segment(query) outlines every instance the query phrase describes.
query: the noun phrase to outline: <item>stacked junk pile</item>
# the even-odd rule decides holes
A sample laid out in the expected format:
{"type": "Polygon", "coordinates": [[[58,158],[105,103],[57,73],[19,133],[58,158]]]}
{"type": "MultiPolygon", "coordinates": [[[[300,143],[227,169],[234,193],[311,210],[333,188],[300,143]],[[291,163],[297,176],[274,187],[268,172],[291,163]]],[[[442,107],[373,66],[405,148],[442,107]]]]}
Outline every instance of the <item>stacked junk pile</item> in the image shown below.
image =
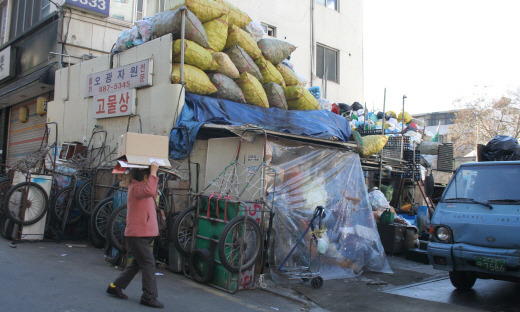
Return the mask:
{"type": "MultiPolygon", "coordinates": [[[[202,191],[191,193],[196,203],[180,213],[175,219],[169,256],[170,269],[184,274],[196,280],[230,292],[262,285],[264,267],[268,266],[275,282],[290,279],[310,281],[313,287],[321,287],[323,279],[353,277],[366,270],[390,272],[370,206],[359,159],[356,153],[320,145],[320,153],[314,153],[315,146],[272,137],[256,129],[254,134],[262,144],[256,166],[247,168],[239,161],[246,158],[241,152],[242,139],[236,142],[236,154],[211,181],[202,191]]],[[[251,20],[247,14],[224,0],[199,0],[195,1],[169,1],[168,10],[136,22],[134,28],[122,31],[115,45],[115,54],[166,34],[174,35],[172,83],[183,83],[186,89],[185,104],[175,128],[187,127],[187,133],[174,128],[170,137],[170,159],[183,159],[189,156],[197,137],[197,132],[207,124],[242,125],[254,124],[264,129],[348,142],[351,134],[349,120],[340,115],[336,105],[322,98],[319,87],[305,88],[307,81],[293,69],[290,58],[296,47],[287,41],[265,37],[260,24],[251,20]]],[[[375,152],[364,149],[366,154],[375,153],[382,148],[379,142],[375,152]]],[[[208,148],[208,163],[211,154],[208,148]]]]}
{"type": "Polygon", "coordinates": [[[348,119],[353,131],[353,136],[358,144],[360,155],[365,158],[365,171],[368,179],[369,199],[385,251],[392,254],[404,253],[410,259],[428,263],[426,248],[429,238],[429,222],[435,207],[435,201],[439,199],[445,186],[434,184],[434,174],[443,171],[451,175],[453,168],[453,147],[451,143],[438,143],[438,134],[433,134],[425,129],[423,121],[415,118],[405,111],[398,114],[392,111],[385,112],[368,112],[357,102],[350,106],[342,103],[338,107],[339,114],[348,119]],[[377,152],[380,157],[376,161],[372,158],[377,152]],[[386,160],[384,166],[382,160],[386,160]]]}
{"type": "MultiPolygon", "coordinates": [[[[311,282],[312,287],[321,288],[324,279],[353,277],[365,271],[391,272],[375,220],[389,218],[382,215],[390,205],[404,211],[405,203],[367,192],[379,176],[390,190],[396,178],[416,176],[399,160],[392,170],[376,170],[374,155],[394,154],[406,145],[405,154],[415,159],[415,147],[422,129],[405,117],[405,126],[401,126],[395,113],[388,118],[385,134],[372,133],[380,124],[379,114],[366,112],[360,105],[333,104],[322,98],[318,87],[306,88],[306,80],[295,71],[288,58],[297,47],[282,40],[264,37],[262,28],[244,12],[224,0],[168,1],[169,10],[136,22],[134,28],[121,31],[113,52],[118,53],[167,34],[174,35],[172,83],[182,83],[186,90],[185,105],[169,138],[144,138],[139,142],[162,142],[141,151],[154,153],[140,156],[187,161],[187,171],[162,168],[158,206],[161,220],[168,221],[153,245],[157,260],[168,264],[169,269],[229,292],[261,286],[265,267],[269,268],[273,281],[282,282],[292,279],[311,282]],[[200,179],[191,172],[190,154],[200,152],[193,148],[199,129],[219,122],[227,126],[240,126],[232,131],[241,137],[208,138],[207,162],[205,175],[206,186],[201,191],[192,189],[192,179],[200,179]],[[284,132],[328,141],[322,145],[308,139],[298,141],[284,137],[284,132]],[[355,153],[350,143],[351,129],[358,148],[355,153]],[[213,174],[208,173],[211,162],[218,163],[213,174]],[[404,142],[399,146],[403,129],[407,129],[404,142]],[[252,141],[242,142],[243,137],[254,137],[252,141]],[[224,155],[230,155],[229,162],[223,163],[224,155]],[[244,153],[249,149],[255,150],[254,155],[244,153]],[[256,124],[255,130],[243,125],[256,124]],[[175,205],[183,205],[182,209],[171,209],[175,205]]],[[[126,222],[126,190],[128,162],[119,162],[116,172],[122,173],[123,182],[99,184],[97,167],[113,165],[104,155],[124,155],[124,151],[115,151],[102,145],[101,152],[89,145],[80,158],[64,155],[62,165],[87,158],[93,160],[58,172],[55,165],[45,172],[50,175],[50,206],[60,217],[57,227],[60,239],[71,227],[70,218],[77,217],[86,224],[83,233],[104,247],[105,260],[122,268],[131,259],[124,247],[124,230],[126,222]],[[59,183],[72,186],[62,192],[59,183]],[[60,182],[65,173],[72,181],[60,182]],[[85,213],[76,212],[76,206],[85,208],[85,213]],[[100,188],[105,198],[99,201],[100,188]]],[[[22,189],[8,204],[19,208],[8,212],[24,211],[28,190],[22,189]]],[[[60,154],[54,143],[41,157],[60,154]]],[[[124,136],[127,140],[140,136],[135,134],[124,136]]]]}
{"type": "Polygon", "coordinates": [[[182,11],[187,8],[185,16],[184,67],[184,79],[187,91],[196,94],[209,96],[261,107],[275,107],[280,109],[301,110],[319,109],[318,100],[305,88],[306,82],[302,76],[295,72],[292,65],[287,58],[297,48],[288,42],[274,38],[265,38],[261,24],[252,21],[248,15],[225,0],[208,1],[169,1],[169,11],[160,12],[153,16],[136,22],[133,28],[122,31],[117,40],[114,51],[118,52],[143,43],[151,39],[171,33],[177,39],[174,43],[174,61],[172,79],[173,83],[181,82],[180,71],[181,53],[182,11]]]}

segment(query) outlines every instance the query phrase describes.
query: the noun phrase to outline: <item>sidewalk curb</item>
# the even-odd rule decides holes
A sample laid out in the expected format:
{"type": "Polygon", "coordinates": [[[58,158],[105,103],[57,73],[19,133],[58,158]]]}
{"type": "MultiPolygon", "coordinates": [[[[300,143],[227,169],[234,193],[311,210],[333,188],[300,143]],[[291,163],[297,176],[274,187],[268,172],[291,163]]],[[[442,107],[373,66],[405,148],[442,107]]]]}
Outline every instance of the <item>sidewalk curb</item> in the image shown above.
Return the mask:
{"type": "Polygon", "coordinates": [[[285,298],[299,303],[305,305],[309,310],[325,311],[329,311],[322,308],[317,304],[313,301],[302,294],[290,288],[284,287],[280,287],[276,286],[268,286],[265,288],[258,287],[257,289],[263,291],[285,298]]]}

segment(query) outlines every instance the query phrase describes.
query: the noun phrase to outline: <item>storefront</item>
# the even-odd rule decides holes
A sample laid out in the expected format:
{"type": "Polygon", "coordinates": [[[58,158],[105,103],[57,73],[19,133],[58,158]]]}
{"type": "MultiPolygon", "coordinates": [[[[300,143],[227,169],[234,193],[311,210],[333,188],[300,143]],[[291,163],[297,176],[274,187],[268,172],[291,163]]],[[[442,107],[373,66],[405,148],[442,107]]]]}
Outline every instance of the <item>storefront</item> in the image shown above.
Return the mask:
{"type": "Polygon", "coordinates": [[[58,22],[57,15],[52,15],[33,30],[29,31],[7,43],[0,51],[0,106],[1,110],[0,121],[0,128],[1,160],[3,164],[11,165],[37,149],[40,145],[45,130],[46,114],[45,103],[53,99],[54,81],[54,73],[57,68],[57,64],[50,61],[49,52],[57,51],[57,41],[58,22]],[[40,107],[37,111],[37,102],[40,98],[40,107]]]}

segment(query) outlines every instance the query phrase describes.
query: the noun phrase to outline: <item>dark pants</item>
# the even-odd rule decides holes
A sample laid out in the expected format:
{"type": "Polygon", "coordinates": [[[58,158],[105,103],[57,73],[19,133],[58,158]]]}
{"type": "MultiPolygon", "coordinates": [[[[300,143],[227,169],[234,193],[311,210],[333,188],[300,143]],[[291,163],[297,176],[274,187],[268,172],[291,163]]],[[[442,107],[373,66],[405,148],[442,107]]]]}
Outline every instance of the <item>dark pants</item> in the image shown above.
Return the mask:
{"type": "Polygon", "coordinates": [[[125,237],[128,248],[133,256],[133,260],[123,271],[115,281],[114,284],[124,289],[128,286],[139,270],[142,270],[142,288],[143,292],[142,297],[144,299],[154,299],[158,297],[155,273],[155,260],[150,245],[153,238],[149,237],[125,237]]]}

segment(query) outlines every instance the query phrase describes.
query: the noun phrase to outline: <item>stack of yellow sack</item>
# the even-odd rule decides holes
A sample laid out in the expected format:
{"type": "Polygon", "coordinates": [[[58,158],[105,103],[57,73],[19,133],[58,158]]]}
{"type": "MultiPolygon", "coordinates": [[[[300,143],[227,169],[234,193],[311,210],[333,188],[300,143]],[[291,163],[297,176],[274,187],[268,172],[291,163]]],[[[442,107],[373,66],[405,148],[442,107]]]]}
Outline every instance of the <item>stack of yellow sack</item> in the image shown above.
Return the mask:
{"type": "MultiPolygon", "coordinates": [[[[246,103],[262,107],[275,107],[279,109],[292,109],[296,110],[319,109],[318,102],[304,86],[292,68],[281,63],[297,48],[290,43],[274,38],[254,38],[247,27],[252,21],[248,15],[226,0],[165,0],[165,10],[180,10],[187,7],[190,17],[190,33],[198,34],[196,38],[186,35],[184,47],[185,58],[184,79],[187,91],[198,94],[213,96],[230,100],[245,99],[246,103]],[[241,89],[242,94],[232,94],[241,89]],[[219,83],[213,84],[217,79],[219,83]]],[[[159,30],[170,29],[175,39],[180,38],[176,26],[179,22],[179,14],[175,14],[171,13],[162,13],[159,30]]],[[[181,43],[179,39],[174,41],[172,83],[180,83],[180,64],[181,43]]]]}

